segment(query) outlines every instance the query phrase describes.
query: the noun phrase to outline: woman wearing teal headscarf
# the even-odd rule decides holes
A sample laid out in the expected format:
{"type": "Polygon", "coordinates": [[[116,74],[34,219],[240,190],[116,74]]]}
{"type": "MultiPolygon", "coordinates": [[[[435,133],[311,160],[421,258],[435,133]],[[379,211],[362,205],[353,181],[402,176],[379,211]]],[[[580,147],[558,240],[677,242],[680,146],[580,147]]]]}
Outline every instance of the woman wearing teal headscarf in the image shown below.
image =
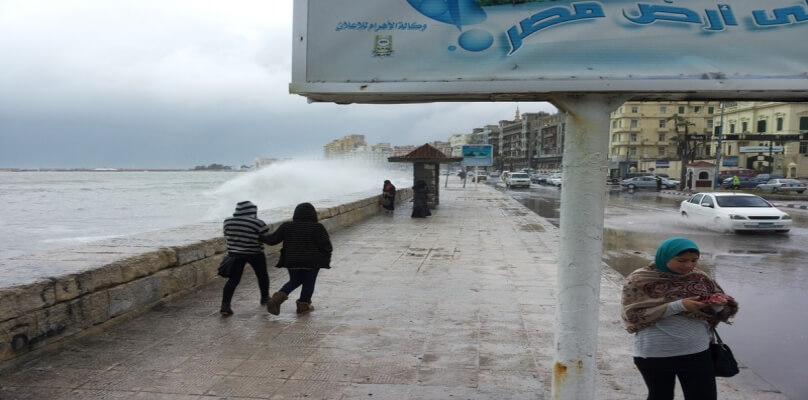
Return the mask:
{"type": "Polygon", "coordinates": [[[686,400],[700,399],[713,400],[717,398],[715,374],[709,348],[713,335],[713,328],[720,322],[726,322],[738,312],[738,303],[730,296],[726,295],[719,285],[708,275],[697,267],[700,251],[697,244],[688,238],[674,237],[665,240],[659,245],[653,263],[631,273],[623,289],[622,302],[622,318],[629,333],[635,334],[633,350],[634,361],[642,375],[649,392],[648,400],[673,400],[675,383],[678,377],[686,400]]]}

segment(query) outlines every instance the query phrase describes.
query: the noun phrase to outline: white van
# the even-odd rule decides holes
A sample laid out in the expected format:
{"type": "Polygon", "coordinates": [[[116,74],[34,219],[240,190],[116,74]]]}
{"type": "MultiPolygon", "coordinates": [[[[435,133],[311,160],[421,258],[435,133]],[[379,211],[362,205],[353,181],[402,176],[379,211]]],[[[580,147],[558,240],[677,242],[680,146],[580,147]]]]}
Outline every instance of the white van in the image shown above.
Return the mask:
{"type": "Polygon", "coordinates": [[[526,188],[530,187],[530,179],[528,173],[515,172],[508,174],[508,175],[505,181],[507,188],[524,187],[526,188]]]}

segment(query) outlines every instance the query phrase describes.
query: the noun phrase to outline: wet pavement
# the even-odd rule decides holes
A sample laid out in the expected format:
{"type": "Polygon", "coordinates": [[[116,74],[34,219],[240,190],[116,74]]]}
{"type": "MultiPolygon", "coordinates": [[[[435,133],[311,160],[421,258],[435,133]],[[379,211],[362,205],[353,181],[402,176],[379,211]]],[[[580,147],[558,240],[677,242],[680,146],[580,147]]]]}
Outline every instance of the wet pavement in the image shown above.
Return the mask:
{"type": "MultiPolygon", "coordinates": [[[[14,369],[0,372],[0,398],[7,399],[352,399],[550,399],[554,349],[555,293],[559,234],[555,227],[505,194],[483,184],[464,187],[451,185],[441,189],[441,204],[429,219],[409,219],[410,204],[399,205],[395,216],[379,215],[331,235],[335,250],[331,270],[321,271],[313,300],[315,311],[301,316],[295,315],[294,293],[275,317],[258,304],[259,295],[254,277],[246,271],[233,303],[235,315],[224,319],[217,314],[223,281],[206,286],[203,290],[65,346],[14,369]]],[[[631,336],[624,331],[619,316],[621,275],[605,268],[601,288],[597,390],[597,399],[644,399],[645,387],[631,360],[631,336]]],[[[744,367],[738,377],[719,380],[720,399],[786,399],[782,394],[744,367]]],[[[271,291],[276,291],[284,281],[284,272],[270,267],[271,291]]]]}
{"type": "MultiPolygon", "coordinates": [[[[706,230],[702,226],[692,225],[678,214],[679,203],[693,193],[667,191],[663,193],[648,190],[631,192],[623,190],[609,190],[603,239],[603,261],[623,275],[646,265],[652,257],[660,240],[673,236],[685,236],[695,240],[703,251],[699,266],[715,276],[725,290],[740,301],[741,311],[731,325],[721,325],[721,335],[733,348],[736,358],[793,399],[808,399],[808,385],[803,377],[808,375],[808,369],[802,361],[808,357],[808,316],[804,306],[806,298],[804,288],[808,282],[808,270],[805,266],[806,253],[805,242],[808,238],[808,211],[798,206],[803,196],[776,196],[770,200],[793,217],[795,225],[789,234],[761,233],[739,234],[706,230]],[[778,337],[779,346],[760,346],[772,337],[778,337]]],[[[508,193],[543,217],[558,223],[558,191],[551,187],[536,185],[529,191],[509,191],[508,193]]]]}

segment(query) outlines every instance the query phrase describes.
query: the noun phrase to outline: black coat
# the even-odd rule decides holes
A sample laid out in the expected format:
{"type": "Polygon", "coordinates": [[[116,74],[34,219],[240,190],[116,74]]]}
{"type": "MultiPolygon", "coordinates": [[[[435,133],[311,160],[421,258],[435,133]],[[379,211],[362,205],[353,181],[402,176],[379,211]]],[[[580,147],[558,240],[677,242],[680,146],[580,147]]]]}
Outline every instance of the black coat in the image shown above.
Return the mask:
{"type": "Polygon", "coordinates": [[[333,250],[329,235],[324,226],[317,221],[316,211],[310,203],[301,203],[295,210],[293,221],[283,223],[277,230],[264,238],[264,242],[270,245],[274,245],[283,242],[280,258],[276,268],[304,269],[330,268],[331,255],[333,250]]]}
{"type": "Polygon", "coordinates": [[[431,215],[431,213],[428,207],[428,194],[429,192],[427,184],[420,179],[413,188],[413,207],[411,217],[414,218],[424,218],[431,215]]]}

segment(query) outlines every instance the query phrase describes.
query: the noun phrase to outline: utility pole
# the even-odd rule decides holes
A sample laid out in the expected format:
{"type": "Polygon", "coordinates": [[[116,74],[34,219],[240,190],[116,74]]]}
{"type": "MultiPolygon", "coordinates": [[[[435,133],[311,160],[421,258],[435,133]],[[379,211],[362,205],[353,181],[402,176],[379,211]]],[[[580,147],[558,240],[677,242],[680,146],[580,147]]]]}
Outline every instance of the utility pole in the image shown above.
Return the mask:
{"type": "Polygon", "coordinates": [[[724,123],[724,112],[726,104],[722,101],[719,106],[721,111],[720,118],[720,127],[717,134],[717,143],[714,174],[713,178],[712,189],[715,190],[720,184],[719,179],[720,167],[722,160],[722,143],[724,123]]]}
{"type": "Polygon", "coordinates": [[[627,179],[629,172],[630,174],[630,154],[631,132],[631,120],[629,119],[628,133],[627,138],[626,150],[625,175],[624,173],[623,179],[627,179]]]}
{"type": "Polygon", "coordinates": [[[553,105],[567,113],[567,131],[564,138],[563,161],[564,181],[561,188],[560,232],[557,290],[555,349],[551,400],[590,400],[596,398],[598,318],[601,277],[603,216],[606,203],[606,191],[591,189],[602,185],[602,174],[592,171],[606,172],[608,168],[607,159],[609,136],[601,134],[603,127],[609,125],[609,114],[626,101],[627,97],[596,95],[560,95],[554,98],[553,105]],[[580,210],[592,210],[585,214],[580,210]]]}

